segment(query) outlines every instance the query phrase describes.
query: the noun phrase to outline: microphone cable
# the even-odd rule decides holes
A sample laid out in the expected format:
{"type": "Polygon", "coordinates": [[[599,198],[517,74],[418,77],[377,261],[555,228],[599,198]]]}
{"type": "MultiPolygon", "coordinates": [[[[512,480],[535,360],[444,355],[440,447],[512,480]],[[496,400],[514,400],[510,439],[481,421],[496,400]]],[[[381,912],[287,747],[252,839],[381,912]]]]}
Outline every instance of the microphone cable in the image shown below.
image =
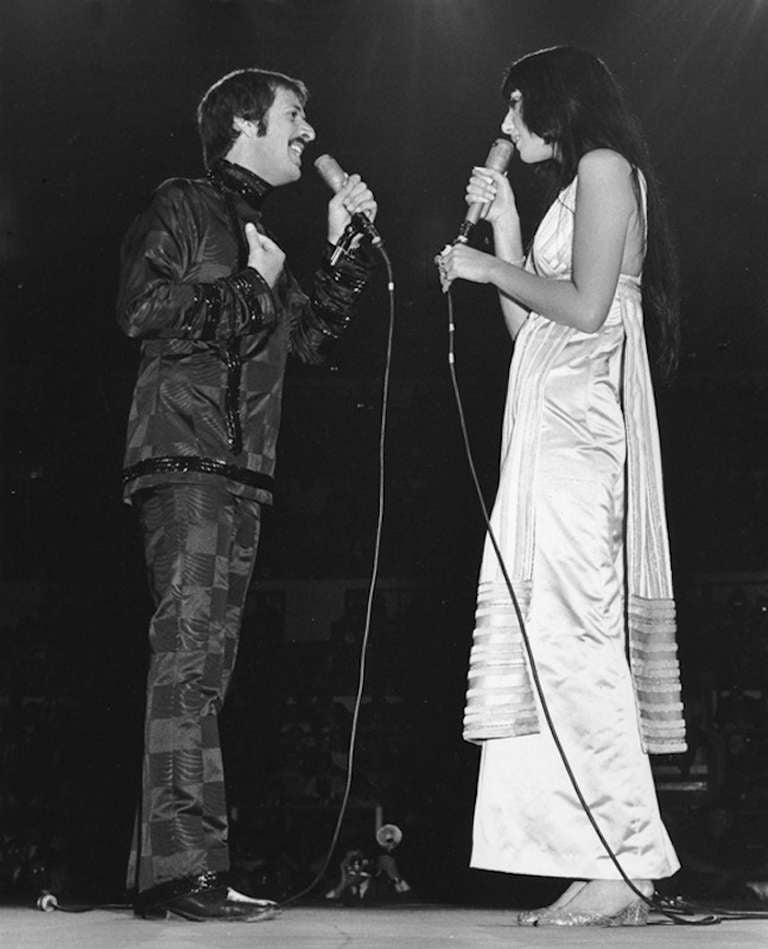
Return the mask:
{"type": "Polygon", "coordinates": [[[467,459],[474,486],[490,540],[497,558],[519,624],[532,678],[548,728],[580,805],[608,856],[626,885],[653,910],[666,916],[677,924],[690,925],[711,925],[721,922],[721,916],[707,913],[696,919],[684,918],[690,914],[684,910],[675,909],[673,904],[666,905],[652,896],[648,897],[639,890],[625,872],[613,850],[602,832],[580,787],[559,737],[546,700],[521,610],[499,546],[493,530],[472,454],[464,410],[455,369],[455,327],[451,287],[446,290],[448,317],[448,365],[467,459]]]}
{"type": "Polygon", "coordinates": [[[310,893],[322,879],[328,868],[337,844],[348,806],[354,772],[354,757],[356,749],[359,716],[364,692],[367,654],[374,598],[378,577],[385,505],[385,451],[389,404],[389,396],[395,315],[395,286],[391,261],[382,243],[378,243],[375,247],[384,262],[387,274],[388,312],[388,325],[379,428],[378,453],[378,490],[377,513],[373,554],[367,596],[364,626],[359,655],[358,678],[348,744],[348,756],[345,786],[336,822],[324,861],[311,882],[296,894],[280,902],[278,908],[285,908],[310,893]]]}

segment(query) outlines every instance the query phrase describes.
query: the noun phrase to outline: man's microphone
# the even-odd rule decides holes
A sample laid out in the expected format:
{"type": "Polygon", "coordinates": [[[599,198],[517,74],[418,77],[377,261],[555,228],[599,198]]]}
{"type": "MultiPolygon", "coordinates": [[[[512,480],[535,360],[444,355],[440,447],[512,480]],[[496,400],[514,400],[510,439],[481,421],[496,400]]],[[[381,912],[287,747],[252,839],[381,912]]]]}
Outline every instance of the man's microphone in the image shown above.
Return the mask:
{"type": "MultiPolygon", "coordinates": [[[[314,166],[327,185],[336,193],[342,188],[346,181],[348,176],[333,157],[327,154],[323,154],[314,161],[314,166]]],[[[351,215],[354,232],[363,234],[370,242],[373,247],[383,248],[383,241],[374,224],[362,213],[357,212],[351,215]]],[[[338,243],[341,244],[344,238],[338,243]]],[[[346,238],[348,243],[350,238],[346,238]]]]}
{"type": "MultiPolygon", "coordinates": [[[[493,143],[483,166],[492,169],[501,173],[505,172],[514,150],[514,145],[508,138],[498,138],[493,143]]],[[[474,202],[469,206],[454,243],[467,243],[469,234],[472,228],[480,219],[487,206],[486,202],[474,202]]]]}

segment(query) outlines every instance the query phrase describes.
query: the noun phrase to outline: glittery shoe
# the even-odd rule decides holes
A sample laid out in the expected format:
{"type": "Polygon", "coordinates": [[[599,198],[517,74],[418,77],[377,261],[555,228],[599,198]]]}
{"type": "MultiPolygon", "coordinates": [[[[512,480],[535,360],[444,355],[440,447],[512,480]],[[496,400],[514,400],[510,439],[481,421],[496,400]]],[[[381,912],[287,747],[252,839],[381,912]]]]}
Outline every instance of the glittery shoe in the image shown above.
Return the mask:
{"type": "Polygon", "coordinates": [[[644,900],[638,899],[629,903],[625,908],[615,915],[609,916],[601,914],[581,912],[568,912],[567,907],[560,911],[542,913],[531,925],[538,927],[561,926],[597,926],[602,927],[639,926],[647,924],[648,912],[648,905],[644,900]]]}
{"type": "Polygon", "coordinates": [[[538,918],[545,914],[550,914],[560,910],[568,904],[587,884],[587,880],[576,880],[562,893],[560,897],[551,904],[546,906],[530,910],[525,910],[521,911],[516,914],[516,924],[520,926],[535,926],[538,918]]]}

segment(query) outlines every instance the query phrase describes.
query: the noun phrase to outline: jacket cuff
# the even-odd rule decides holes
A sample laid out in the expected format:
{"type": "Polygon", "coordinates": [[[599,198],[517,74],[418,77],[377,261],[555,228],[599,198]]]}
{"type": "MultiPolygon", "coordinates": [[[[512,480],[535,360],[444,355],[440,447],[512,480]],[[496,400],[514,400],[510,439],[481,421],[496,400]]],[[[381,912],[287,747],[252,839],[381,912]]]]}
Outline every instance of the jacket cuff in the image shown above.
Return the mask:
{"type": "Polygon", "coordinates": [[[343,285],[347,285],[352,289],[362,290],[370,275],[373,268],[373,261],[365,242],[361,242],[354,250],[342,250],[334,266],[331,262],[332,258],[337,250],[336,246],[327,241],[321,263],[321,267],[334,276],[334,280],[343,285]]]}
{"type": "Polygon", "coordinates": [[[249,265],[228,278],[233,293],[245,308],[247,318],[244,326],[242,321],[237,319],[237,308],[235,308],[235,320],[240,325],[231,327],[234,332],[251,330],[273,324],[276,320],[276,309],[272,289],[260,273],[249,265]]]}
{"type": "MultiPolygon", "coordinates": [[[[252,332],[273,324],[276,320],[276,309],[273,295],[270,287],[258,271],[250,267],[246,267],[230,276],[221,278],[209,284],[199,284],[195,286],[195,299],[197,303],[205,306],[205,314],[200,339],[207,340],[227,338],[252,332]]],[[[191,324],[183,328],[190,332],[191,324]]]]}
{"type": "Polygon", "coordinates": [[[330,261],[336,247],[328,243],[324,255],[315,277],[315,292],[313,300],[315,313],[318,318],[318,328],[326,337],[338,338],[350,322],[356,302],[367,282],[372,268],[372,262],[363,249],[359,247],[353,251],[344,252],[334,266],[330,261]]]}

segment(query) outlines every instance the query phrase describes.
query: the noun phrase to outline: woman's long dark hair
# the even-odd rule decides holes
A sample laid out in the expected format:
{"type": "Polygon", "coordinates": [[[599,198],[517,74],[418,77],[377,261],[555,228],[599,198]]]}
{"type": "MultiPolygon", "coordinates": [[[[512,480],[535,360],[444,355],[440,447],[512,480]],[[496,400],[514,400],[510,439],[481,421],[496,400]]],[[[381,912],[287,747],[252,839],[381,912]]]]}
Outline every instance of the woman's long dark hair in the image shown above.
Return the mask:
{"type": "Polygon", "coordinates": [[[571,46],[559,46],[532,53],[513,63],[504,80],[502,92],[507,103],[516,90],[522,94],[522,116],[527,127],[549,143],[557,145],[557,159],[547,163],[543,170],[550,177],[551,199],[574,179],[582,155],[596,148],[609,148],[623,155],[632,166],[635,192],[642,211],[637,170],[643,173],[647,186],[647,238],[642,287],[646,339],[657,379],[663,383],[670,381],[676,369],[679,345],[679,301],[677,260],[661,194],[649,160],[647,147],[635,118],[628,111],[617,83],[603,62],[589,52],[571,46]]]}

